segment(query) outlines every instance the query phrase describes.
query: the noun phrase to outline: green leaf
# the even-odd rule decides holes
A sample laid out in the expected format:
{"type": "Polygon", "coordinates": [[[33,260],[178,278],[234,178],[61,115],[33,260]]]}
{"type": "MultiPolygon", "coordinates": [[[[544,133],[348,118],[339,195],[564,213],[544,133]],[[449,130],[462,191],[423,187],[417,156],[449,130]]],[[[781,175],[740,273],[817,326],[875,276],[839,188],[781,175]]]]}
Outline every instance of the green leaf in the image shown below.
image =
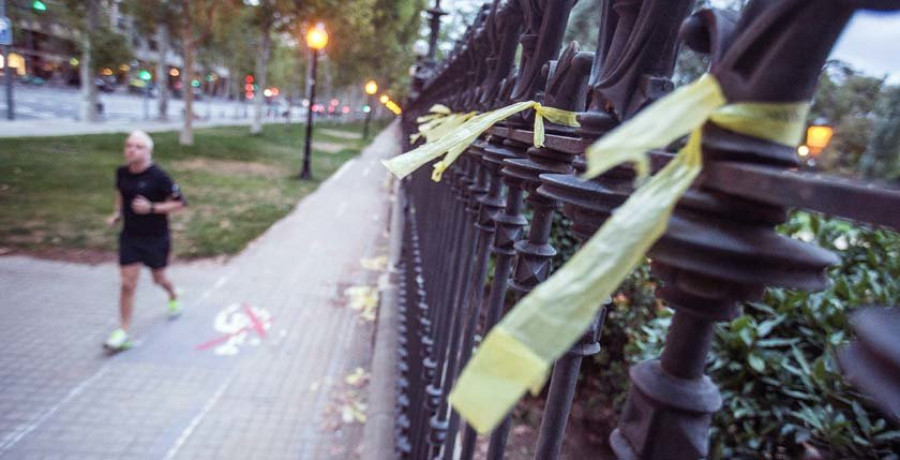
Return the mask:
{"type": "Polygon", "coordinates": [[[868,434],[872,432],[872,426],[867,415],[865,411],[859,403],[855,401],[853,401],[851,406],[856,418],[857,423],[860,427],[864,433],[868,434]]]}
{"type": "Polygon", "coordinates": [[[758,373],[763,373],[765,370],[765,363],[764,359],[755,353],[751,353],[748,357],[748,364],[758,373]]]}
{"type": "Polygon", "coordinates": [[[787,389],[781,389],[782,393],[793,398],[812,401],[814,399],[810,394],[798,391],[787,389]]]}
{"type": "Polygon", "coordinates": [[[751,346],[754,340],[753,333],[750,328],[743,328],[738,333],[741,340],[747,347],[751,346]]]}
{"type": "Polygon", "coordinates": [[[746,328],[750,326],[753,318],[748,315],[743,315],[732,321],[731,326],[732,330],[739,331],[746,328]]]}
{"type": "Polygon", "coordinates": [[[772,339],[766,339],[757,341],[756,344],[757,347],[766,348],[774,348],[778,347],[789,346],[797,343],[801,340],[798,338],[787,339],[781,338],[776,338],[772,339]]]}
{"type": "Polygon", "coordinates": [[[875,435],[874,439],[878,441],[900,441],[900,431],[891,431],[875,435]]]}
{"type": "Polygon", "coordinates": [[[788,316],[781,316],[773,319],[764,321],[760,323],[757,329],[757,337],[764,337],[768,335],[774,328],[786,320],[788,316]]]}

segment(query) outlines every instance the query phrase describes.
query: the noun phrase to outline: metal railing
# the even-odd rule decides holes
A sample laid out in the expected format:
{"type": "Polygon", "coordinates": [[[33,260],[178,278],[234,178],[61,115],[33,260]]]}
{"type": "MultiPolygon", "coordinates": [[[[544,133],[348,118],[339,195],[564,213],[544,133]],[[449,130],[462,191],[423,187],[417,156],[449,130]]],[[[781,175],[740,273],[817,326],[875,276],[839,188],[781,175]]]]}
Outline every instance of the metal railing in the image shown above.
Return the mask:
{"type": "MultiPolygon", "coordinates": [[[[549,243],[555,213],[562,212],[573,222],[571,233],[583,240],[591,236],[632,191],[634,171],[622,166],[591,180],[580,179],[585,147],[673,89],[672,75],[679,42],[710,56],[711,68],[729,102],[790,102],[810,99],[830,48],[856,9],[898,10],[900,0],[754,0],[739,14],[709,9],[690,15],[692,0],[604,0],[596,53],[561,43],[574,0],[499,0],[485,6],[445,61],[423,63],[414,80],[413,96],[404,112],[404,140],[417,129],[416,119],[438,102],[457,112],[485,111],[528,100],[579,113],[579,129],[549,125],[544,148],[532,147],[532,112],[500,123],[469,147],[436,184],[430,180],[431,168],[424,167],[403,182],[401,199],[405,200],[405,228],[399,265],[399,371],[395,438],[398,457],[416,460],[473,456],[476,435],[447,404],[450,390],[481,336],[501,319],[507,295],[522,297],[549,276],[555,250],[549,243]]],[[[703,129],[704,172],[676,207],[665,234],[650,251],[653,271],[666,285],[657,293],[675,312],[662,357],[631,367],[631,390],[610,443],[618,458],[698,459],[708,455],[708,433],[712,414],[722,406],[720,392],[703,371],[716,323],[737,317],[742,301],[759,299],[767,286],[814,290],[825,286],[825,268],[838,262],[832,252],[776,234],[775,226],[786,219],[788,208],[806,209],[900,230],[900,192],[798,170],[793,148],[726,130],[708,122],[703,129]]],[[[559,456],[582,359],[598,352],[604,314],[602,310],[592,327],[554,367],[537,445],[537,459],[553,459],[559,456]]],[[[491,433],[488,459],[503,459],[509,419],[491,433]]],[[[674,152],[652,151],[654,170],[669,162],[674,152]]]]}

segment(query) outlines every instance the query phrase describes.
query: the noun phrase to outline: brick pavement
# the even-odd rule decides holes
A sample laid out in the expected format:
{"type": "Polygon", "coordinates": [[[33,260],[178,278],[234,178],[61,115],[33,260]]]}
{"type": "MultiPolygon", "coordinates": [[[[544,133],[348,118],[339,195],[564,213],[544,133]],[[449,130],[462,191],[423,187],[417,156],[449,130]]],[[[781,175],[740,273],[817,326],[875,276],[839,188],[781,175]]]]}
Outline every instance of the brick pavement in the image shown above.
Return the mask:
{"type": "Polygon", "coordinates": [[[0,257],[0,447],[0,459],[137,459],[290,458],[294,459],[355,458],[362,431],[360,424],[337,423],[339,416],[332,413],[334,396],[345,392],[344,377],[359,365],[368,369],[374,324],[360,321],[357,313],[338,301],[344,286],[375,281],[377,273],[360,268],[360,259],[385,253],[388,198],[386,175],[377,159],[396,154],[398,132],[396,123],[377,137],[371,146],[344,167],[242,253],[222,266],[208,261],[173,266],[172,278],[184,292],[185,315],[174,322],[164,318],[164,296],[144,272],[139,284],[134,329],[136,348],[110,357],[101,350],[101,343],[116,324],[117,268],[114,264],[91,266],[37,260],[18,256],[0,257]],[[271,326],[262,339],[251,333],[237,355],[217,355],[212,348],[199,351],[196,346],[220,335],[212,326],[224,308],[246,302],[271,314],[271,326]]]}

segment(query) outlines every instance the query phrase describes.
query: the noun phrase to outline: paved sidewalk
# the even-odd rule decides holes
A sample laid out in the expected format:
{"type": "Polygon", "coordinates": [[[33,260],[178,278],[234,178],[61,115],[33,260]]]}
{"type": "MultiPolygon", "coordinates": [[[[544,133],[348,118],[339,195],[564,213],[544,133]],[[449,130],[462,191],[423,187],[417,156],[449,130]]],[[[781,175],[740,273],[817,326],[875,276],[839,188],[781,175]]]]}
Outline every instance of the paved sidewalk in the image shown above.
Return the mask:
{"type": "MultiPolygon", "coordinates": [[[[180,131],[183,125],[183,120],[178,120],[163,122],[154,120],[142,121],[104,121],[89,123],[73,120],[59,119],[61,120],[32,120],[0,121],[0,138],[7,137],[38,137],[114,133],[127,133],[138,129],[149,132],[180,131]]],[[[250,126],[253,118],[223,119],[219,118],[208,121],[198,120],[194,122],[194,129],[221,126],[250,126]]],[[[264,124],[284,124],[284,119],[267,118],[263,120],[264,124]]],[[[300,123],[298,119],[294,118],[291,123],[300,123]]]]}
{"type": "Polygon", "coordinates": [[[116,324],[117,266],[110,264],[91,266],[37,260],[18,256],[0,257],[0,424],[0,459],[171,459],[280,459],[360,458],[361,424],[344,422],[334,410],[336,398],[349,393],[345,379],[358,365],[368,370],[374,323],[363,321],[339,296],[349,284],[374,284],[379,273],[361,267],[360,260],[384,254],[388,205],[387,175],[377,160],[396,154],[398,130],[396,123],[380,134],[359,158],[351,160],[238,257],[221,266],[208,261],[173,266],[172,278],[182,290],[186,311],[180,320],[167,321],[164,311],[164,297],[144,273],[139,283],[134,331],[136,348],[110,357],[101,350],[101,343],[116,324]],[[261,334],[252,321],[271,325],[261,334]],[[236,332],[228,342],[226,332],[236,332]]]}

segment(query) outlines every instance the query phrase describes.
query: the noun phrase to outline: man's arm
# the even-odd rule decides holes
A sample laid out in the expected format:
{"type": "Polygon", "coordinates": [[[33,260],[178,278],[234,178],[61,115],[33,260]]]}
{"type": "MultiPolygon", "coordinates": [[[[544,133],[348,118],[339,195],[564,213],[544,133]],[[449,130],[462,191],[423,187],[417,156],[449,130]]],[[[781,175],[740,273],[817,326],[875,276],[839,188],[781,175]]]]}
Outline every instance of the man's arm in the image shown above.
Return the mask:
{"type": "Polygon", "coordinates": [[[173,212],[178,211],[184,208],[184,204],[183,199],[180,198],[176,199],[170,199],[164,202],[153,203],[152,213],[157,214],[168,214],[173,212]]]}
{"type": "Polygon", "coordinates": [[[121,218],[122,202],[122,198],[121,193],[117,191],[115,195],[114,209],[112,215],[109,216],[107,220],[107,224],[111,226],[116,224],[121,218]]]}

